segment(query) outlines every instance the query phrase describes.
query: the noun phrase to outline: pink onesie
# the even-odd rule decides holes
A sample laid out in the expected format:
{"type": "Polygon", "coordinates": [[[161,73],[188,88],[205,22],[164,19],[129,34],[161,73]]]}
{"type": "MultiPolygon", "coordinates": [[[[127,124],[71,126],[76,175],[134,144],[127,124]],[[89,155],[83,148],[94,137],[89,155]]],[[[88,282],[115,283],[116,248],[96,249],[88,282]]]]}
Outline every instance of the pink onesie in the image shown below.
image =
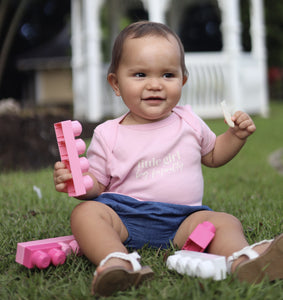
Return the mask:
{"type": "Polygon", "coordinates": [[[200,118],[193,113],[190,106],[176,106],[170,116],[163,120],[151,123],[138,125],[121,125],[120,123],[125,116],[105,122],[96,128],[90,145],[87,154],[90,164],[90,170],[100,183],[107,187],[106,192],[123,194],[141,201],[154,201],[193,206],[202,205],[203,189],[203,179],[201,165],[201,157],[209,153],[214,148],[216,136],[200,118]]]}

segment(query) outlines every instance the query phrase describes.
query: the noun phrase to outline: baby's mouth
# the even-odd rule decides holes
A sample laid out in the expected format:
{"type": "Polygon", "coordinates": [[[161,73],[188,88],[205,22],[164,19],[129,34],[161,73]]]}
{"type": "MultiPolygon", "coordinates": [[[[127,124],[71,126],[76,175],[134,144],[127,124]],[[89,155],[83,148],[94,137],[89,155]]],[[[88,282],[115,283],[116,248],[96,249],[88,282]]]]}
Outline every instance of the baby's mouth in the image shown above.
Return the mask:
{"type": "Polygon", "coordinates": [[[165,100],[165,98],[157,96],[148,96],[150,97],[142,98],[142,100],[147,101],[161,101],[165,100]]]}

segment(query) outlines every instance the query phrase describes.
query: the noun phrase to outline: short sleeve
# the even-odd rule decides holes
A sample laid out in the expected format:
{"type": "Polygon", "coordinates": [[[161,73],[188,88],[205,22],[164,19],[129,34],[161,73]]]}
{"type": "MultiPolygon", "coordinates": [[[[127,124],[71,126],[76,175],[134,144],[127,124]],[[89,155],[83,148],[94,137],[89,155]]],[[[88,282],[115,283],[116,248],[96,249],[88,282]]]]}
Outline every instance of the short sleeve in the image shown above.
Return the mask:
{"type": "Polygon", "coordinates": [[[197,134],[197,136],[199,143],[201,147],[201,156],[204,156],[213,150],[214,146],[215,146],[216,136],[215,134],[209,127],[198,115],[194,113],[190,105],[187,105],[183,106],[178,106],[173,110],[183,117],[186,122],[192,127],[197,134]]]}
{"type": "Polygon", "coordinates": [[[201,127],[201,133],[202,138],[201,143],[201,155],[204,156],[206,155],[213,150],[215,146],[216,136],[215,134],[204,121],[200,119],[201,127]]]}

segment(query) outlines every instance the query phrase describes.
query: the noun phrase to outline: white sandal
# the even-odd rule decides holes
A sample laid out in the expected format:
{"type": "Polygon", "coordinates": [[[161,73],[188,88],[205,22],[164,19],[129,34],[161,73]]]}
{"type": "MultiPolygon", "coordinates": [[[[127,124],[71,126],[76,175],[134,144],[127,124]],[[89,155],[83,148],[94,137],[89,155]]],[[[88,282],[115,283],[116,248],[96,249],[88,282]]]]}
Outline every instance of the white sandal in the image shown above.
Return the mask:
{"type": "Polygon", "coordinates": [[[110,254],[104,259],[100,262],[99,267],[103,266],[109,259],[113,258],[117,258],[125,260],[130,262],[132,266],[133,270],[129,271],[124,268],[119,266],[115,267],[111,267],[106,269],[101,274],[97,275],[97,272],[94,273],[94,277],[92,285],[92,294],[103,296],[108,296],[112,295],[115,291],[123,291],[133,286],[136,287],[146,279],[153,277],[154,274],[151,268],[147,266],[142,267],[139,262],[140,257],[138,253],[134,252],[130,254],[119,252],[115,252],[110,254]]]}
{"type": "Polygon", "coordinates": [[[259,283],[266,277],[271,281],[283,278],[283,233],[276,238],[277,239],[271,240],[264,240],[258,243],[246,247],[239,251],[232,254],[227,260],[227,268],[229,273],[231,273],[231,267],[234,261],[243,255],[247,256],[250,260],[240,263],[237,267],[235,271],[236,275],[240,281],[246,281],[250,283],[259,283]],[[265,243],[270,243],[270,246],[260,255],[252,248],[265,243]]]}

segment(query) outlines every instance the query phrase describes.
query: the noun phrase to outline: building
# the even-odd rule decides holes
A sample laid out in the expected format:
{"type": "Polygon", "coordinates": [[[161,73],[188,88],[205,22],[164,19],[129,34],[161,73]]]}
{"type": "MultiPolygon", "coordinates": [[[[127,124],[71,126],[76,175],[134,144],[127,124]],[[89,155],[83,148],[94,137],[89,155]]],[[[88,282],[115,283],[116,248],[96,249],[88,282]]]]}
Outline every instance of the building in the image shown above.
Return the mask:
{"type": "Polygon", "coordinates": [[[17,61],[17,69],[24,74],[22,86],[22,100],[25,106],[50,106],[54,105],[71,106],[73,102],[72,80],[70,36],[70,24],[67,24],[53,39],[33,49],[28,51],[20,56],[17,61]]]}

